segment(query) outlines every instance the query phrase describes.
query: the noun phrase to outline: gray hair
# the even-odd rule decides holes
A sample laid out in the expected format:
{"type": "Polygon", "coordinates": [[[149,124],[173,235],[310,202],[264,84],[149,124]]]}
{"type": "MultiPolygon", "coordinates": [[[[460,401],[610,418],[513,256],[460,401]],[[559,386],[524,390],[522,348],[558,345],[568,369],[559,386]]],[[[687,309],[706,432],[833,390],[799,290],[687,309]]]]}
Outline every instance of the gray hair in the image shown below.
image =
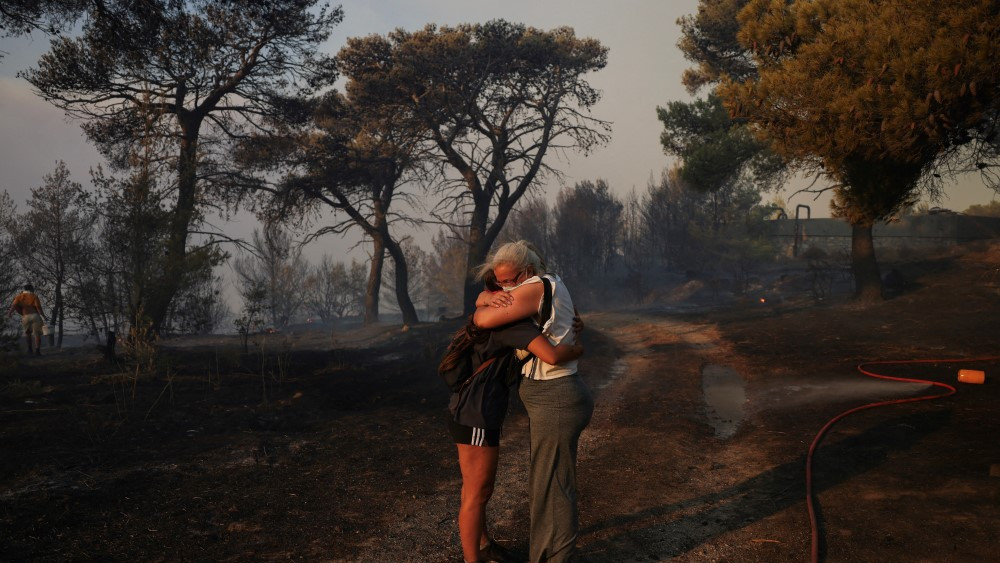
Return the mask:
{"type": "Polygon", "coordinates": [[[506,243],[494,251],[487,259],[485,263],[478,267],[476,274],[476,279],[482,279],[486,273],[495,269],[498,265],[505,264],[512,266],[517,270],[532,268],[535,275],[544,275],[547,271],[545,261],[537,247],[531,242],[524,240],[519,240],[514,242],[506,243]]]}

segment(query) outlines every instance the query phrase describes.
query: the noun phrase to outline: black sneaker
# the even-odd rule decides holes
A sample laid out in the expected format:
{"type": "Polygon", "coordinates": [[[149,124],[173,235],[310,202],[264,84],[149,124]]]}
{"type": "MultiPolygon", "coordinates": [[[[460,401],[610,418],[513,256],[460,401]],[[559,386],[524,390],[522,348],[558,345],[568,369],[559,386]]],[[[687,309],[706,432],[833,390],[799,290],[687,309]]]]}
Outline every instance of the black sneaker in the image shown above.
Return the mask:
{"type": "Polygon", "coordinates": [[[514,561],[514,557],[508,550],[491,539],[486,545],[480,548],[480,563],[508,563],[514,561]]]}

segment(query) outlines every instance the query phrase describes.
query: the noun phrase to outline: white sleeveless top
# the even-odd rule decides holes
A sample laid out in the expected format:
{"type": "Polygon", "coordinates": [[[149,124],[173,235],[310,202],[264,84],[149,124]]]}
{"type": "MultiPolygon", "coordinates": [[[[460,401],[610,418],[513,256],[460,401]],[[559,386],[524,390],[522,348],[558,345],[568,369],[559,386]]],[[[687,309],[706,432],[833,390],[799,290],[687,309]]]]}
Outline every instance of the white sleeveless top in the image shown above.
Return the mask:
{"type": "MultiPolygon", "coordinates": [[[[541,330],[553,346],[563,343],[568,344],[576,344],[576,336],[572,329],[572,325],[575,312],[571,297],[563,282],[559,276],[550,273],[545,275],[552,283],[552,310],[548,319],[542,319],[541,330]]],[[[556,365],[546,363],[534,356],[522,369],[522,374],[526,377],[537,380],[549,380],[571,375],[577,372],[578,360],[556,365]]],[[[541,283],[541,277],[535,276],[526,280],[517,286],[535,283],[541,283]]],[[[543,299],[539,299],[537,316],[541,314],[542,303],[543,299]]]]}

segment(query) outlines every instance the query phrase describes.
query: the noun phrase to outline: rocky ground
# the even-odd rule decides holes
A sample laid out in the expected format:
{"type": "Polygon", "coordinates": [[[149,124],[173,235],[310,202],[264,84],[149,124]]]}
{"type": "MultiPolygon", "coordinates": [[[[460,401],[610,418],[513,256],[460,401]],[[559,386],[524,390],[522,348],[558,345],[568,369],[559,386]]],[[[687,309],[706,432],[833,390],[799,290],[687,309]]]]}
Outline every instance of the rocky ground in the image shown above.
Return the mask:
{"type": "MultiPolygon", "coordinates": [[[[136,374],[128,364],[109,364],[90,348],[50,352],[38,359],[9,355],[0,371],[0,561],[221,561],[460,562],[455,519],[460,481],[455,452],[445,429],[447,395],[433,368],[456,323],[432,323],[405,330],[391,324],[338,333],[268,334],[245,354],[235,336],[165,341],[154,357],[157,375],[136,374]]],[[[981,358],[999,356],[1000,248],[978,247],[944,256],[896,264],[909,283],[900,294],[877,305],[859,306],[840,293],[817,303],[800,268],[766,291],[710,306],[691,290],[643,306],[585,313],[583,376],[597,399],[594,419],[582,438],[579,470],[582,562],[808,562],[811,530],[805,502],[805,455],[816,433],[831,417],[851,407],[875,401],[937,393],[925,385],[875,380],[856,371],[858,363],[880,360],[981,358]]],[[[1000,513],[1000,460],[1000,359],[958,364],[941,362],[877,366],[882,373],[959,385],[952,397],[866,410],[840,421],[825,437],[814,459],[821,557],[825,562],[978,562],[996,559],[1000,513]],[[988,378],[984,385],[955,384],[958,368],[982,369],[988,378]]],[[[496,539],[520,554],[526,553],[527,419],[515,403],[505,432],[498,487],[489,513],[496,539]]]]}

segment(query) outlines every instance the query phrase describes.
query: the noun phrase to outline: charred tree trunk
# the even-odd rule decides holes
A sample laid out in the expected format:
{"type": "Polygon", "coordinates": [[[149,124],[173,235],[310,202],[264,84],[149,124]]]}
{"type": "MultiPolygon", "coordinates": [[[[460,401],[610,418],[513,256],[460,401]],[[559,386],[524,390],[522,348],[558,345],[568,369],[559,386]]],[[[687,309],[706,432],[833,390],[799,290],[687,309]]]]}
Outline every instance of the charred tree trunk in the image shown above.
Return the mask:
{"type": "MultiPolygon", "coordinates": [[[[150,307],[145,311],[151,323],[150,328],[152,333],[159,333],[162,329],[171,303],[181,285],[186,265],[186,246],[192,221],[195,215],[197,179],[197,154],[199,121],[195,119],[181,119],[181,128],[184,132],[181,139],[178,169],[178,197],[170,220],[163,274],[155,288],[155,293],[149,297],[150,307]]],[[[133,324],[139,319],[132,319],[133,324]]]]}
{"type": "Polygon", "coordinates": [[[378,322],[378,311],[382,272],[384,264],[385,246],[380,237],[375,237],[373,241],[373,250],[369,278],[366,286],[364,320],[364,325],[368,325],[378,322]]]}
{"type": "Polygon", "coordinates": [[[490,201],[488,197],[484,195],[484,191],[481,189],[477,191],[473,190],[474,207],[470,222],[469,239],[469,248],[467,258],[467,266],[463,291],[463,309],[465,314],[471,314],[475,309],[475,301],[481,290],[480,285],[474,273],[476,268],[484,263],[492,244],[492,240],[487,240],[487,224],[490,201]]]}
{"type": "MultiPolygon", "coordinates": [[[[467,262],[467,269],[463,297],[464,313],[471,314],[475,309],[475,301],[482,289],[481,283],[476,278],[474,273],[479,266],[484,263],[491,249],[515,204],[520,197],[524,190],[520,189],[517,193],[502,201],[498,206],[496,216],[492,224],[487,227],[491,199],[487,194],[481,201],[477,198],[470,227],[470,244],[467,262]]],[[[543,241],[532,241],[537,244],[543,241]]]]}
{"type": "Polygon", "coordinates": [[[852,225],[852,269],[855,281],[855,296],[857,300],[864,302],[874,302],[882,299],[882,284],[874,249],[872,230],[872,224],[866,225],[852,225]]]}
{"type": "Polygon", "coordinates": [[[875,302],[883,299],[882,282],[875,254],[873,239],[873,225],[892,215],[914,190],[923,172],[922,160],[897,160],[890,158],[871,159],[864,155],[845,159],[842,165],[846,186],[837,189],[837,206],[852,225],[852,267],[855,280],[855,299],[864,302],[875,302]]]}
{"type": "Polygon", "coordinates": [[[408,267],[401,247],[394,241],[387,237],[386,243],[386,247],[394,262],[395,290],[398,305],[402,314],[403,323],[407,325],[413,325],[419,323],[419,319],[416,311],[408,292],[408,277],[409,279],[408,267]]]}

